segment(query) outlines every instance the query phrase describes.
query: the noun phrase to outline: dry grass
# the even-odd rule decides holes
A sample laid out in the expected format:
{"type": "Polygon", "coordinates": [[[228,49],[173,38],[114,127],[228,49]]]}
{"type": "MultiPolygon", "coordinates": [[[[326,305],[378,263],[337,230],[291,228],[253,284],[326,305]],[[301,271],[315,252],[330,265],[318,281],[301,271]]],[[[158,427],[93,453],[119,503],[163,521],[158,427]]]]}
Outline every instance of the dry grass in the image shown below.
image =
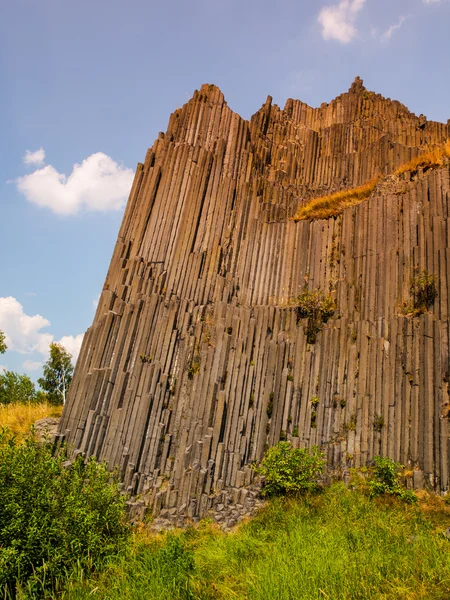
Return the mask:
{"type": "Polygon", "coordinates": [[[293,218],[294,221],[303,220],[326,219],[338,215],[346,208],[360,203],[369,197],[374,190],[378,182],[378,178],[375,178],[363,185],[355,188],[340,191],[327,196],[316,198],[300,208],[293,218]]]}
{"type": "MultiPolygon", "coordinates": [[[[294,221],[304,220],[327,219],[339,215],[345,208],[356,205],[367,199],[373,192],[379,180],[375,178],[363,185],[355,188],[344,190],[325,196],[313,199],[305,205],[301,207],[293,218],[294,221]]],[[[443,165],[446,159],[450,158],[450,139],[445,144],[426,151],[398,168],[395,172],[395,175],[400,175],[409,171],[413,174],[417,173],[419,168],[429,169],[438,167],[443,165]]]]}
{"type": "Polygon", "coordinates": [[[450,157],[450,139],[445,144],[424,152],[398,168],[395,172],[396,175],[400,175],[406,172],[411,171],[414,175],[418,170],[420,168],[435,168],[443,165],[445,159],[450,157]]]}
{"type": "Polygon", "coordinates": [[[61,416],[62,410],[62,406],[56,406],[46,403],[41,403],[37,404],[20,404],[0,405],[0,427],[6,427],[16,434],[20,434],[27,433],[30,429],[33,423],[38,420],[45,417],[57,417],[61,416]]]}

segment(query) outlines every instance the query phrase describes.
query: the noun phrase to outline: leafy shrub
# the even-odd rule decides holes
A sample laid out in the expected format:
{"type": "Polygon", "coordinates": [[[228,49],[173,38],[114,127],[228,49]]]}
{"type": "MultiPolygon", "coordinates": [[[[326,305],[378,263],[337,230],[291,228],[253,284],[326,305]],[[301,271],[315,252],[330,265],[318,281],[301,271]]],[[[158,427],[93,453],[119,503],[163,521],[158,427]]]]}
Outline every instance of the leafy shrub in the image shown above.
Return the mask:
{"type": "Polygon", "coordinates": [[[308,319],[306,330],[307,342],[313,345],[317,339],[317,335],[322,328],[323,324],[327,323],[334,313],[336,309],[336,303],[330,295],[325,295],[318,289],[312,290],[304,289],[300,295],[294,300],[297,319],[297,323],[304,318],[308,319]]]}
{"type": "Polygon", "coordinates": [[[264,486],[262,490],[262,495],[269,496],[291,494],[306,491],[312,491],[318,488],[318,480],[323,473],[325,465],[325,457],[318,447],[314,446],[309,450],[305,448],[301,449],[292,447],[291,442],[281,441],[267,451],[259,466],[254,467],[256,473],[264,478],[264,486]]]}
{"type": "Polygon", "coordinates": [[[437,276],[428,272],[427,270],[423,270],[416,276],[411,279],[410,292],[413,299],[414,309],[419,310],[426,311],[430,309],[438,295],[436,287],[437,276]]]}
{"type": "Polygon", "coordinates": [[[127,539],[129,530],[125,516],[124,498],[120,493],[117,483],[104,466],[91,459],[85,463],[80,457],[71,465],[65,464],[65,458],[62,454],[55,457],[49,444],[38,443],[30,436],[19,439],[6,430],[0,430],[0,593],[15,595],[17,586],[26,589],[30,598],[45,597],[46,592],[57,587],[57,580],[65,578],[70,571],[77,567],[89,572],[101,567],[114,555],[127,539]]]}
{"type": "Polygon", "coordinates": [[[400,308],[400,313],[409,316],[416,316],[424,313],[430,310],[438,295],[436,284],[437,280],[437,276],[428,272],[427,270],[423,270],[411,279],[410,284],[410,292],[411,298],[410,302],[404,302],[400,308]]]}
{"type": "Polygon", "coordinates": [[[404,466],[387,457],[383,458],[377,455],[374,459],[374,465],[371,471],[367,482],[369,490],[370,497],[385,495],[391,495],[396,496],[407,502],[412,503],[418,500],[416,495],[411,491],[404,488],[400,481],[400,474],[404,466]]]}

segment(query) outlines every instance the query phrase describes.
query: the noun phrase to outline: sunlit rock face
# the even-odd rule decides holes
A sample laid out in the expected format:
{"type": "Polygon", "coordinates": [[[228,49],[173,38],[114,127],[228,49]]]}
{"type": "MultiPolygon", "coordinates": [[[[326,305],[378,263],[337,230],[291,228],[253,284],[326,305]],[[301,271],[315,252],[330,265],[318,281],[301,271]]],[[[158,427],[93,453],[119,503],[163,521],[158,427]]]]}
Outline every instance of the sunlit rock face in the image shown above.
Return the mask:
{"type": "Polygon", "coordinates": [[[253,477],[250,463],[260,460],[266,448],[285,438],[300,447],[320,444],[326,452],[330,471],[344,476],[351,466],[365,465],[377,454],[388,456],[411,467],[413,484],[448,489],[449,408],[448,386],[449,370],[448,287],[450,263],[449,165],[396,176],[394,170],[433,144],[442,144],[449,135],[448,126],[413,115],[403,105],[366,90],[358,77],[348,92],[316,109],[291,98],[282,110],[269,98],[249,122],[231,111],[218,87],[206,85],[171,116],[166,134],[160,134],[137,171],[94,321],[86,334],[59,431],[71,449],[93,455],[119,468],[126,489],[154,510],[200,516],[226,498],[244,506],[253,477]],[[293,222],[292,215],[311,198],[363,184],[375,176],[382,178],[369,199],[331,219],[293,222]],[[320,326],[314,343],[308,343],[308,318],[300,318],[294,301],[305,288],[331,296],[337,307],[333,316],[320,326]],[[410,301],[410,279],[425,269],[436,276],[437,297],[428,313],[403,316],[401,304],[410,301]]]}

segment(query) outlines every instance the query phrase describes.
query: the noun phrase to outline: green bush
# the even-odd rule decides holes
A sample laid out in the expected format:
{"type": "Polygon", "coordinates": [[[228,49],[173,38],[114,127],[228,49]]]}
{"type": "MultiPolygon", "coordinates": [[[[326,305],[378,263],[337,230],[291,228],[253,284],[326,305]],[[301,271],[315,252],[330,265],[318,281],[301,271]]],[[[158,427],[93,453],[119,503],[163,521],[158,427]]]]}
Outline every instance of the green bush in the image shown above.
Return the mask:
{"type": "Polygon", "coordinates": [[[306,336],[308,344],[313,344],[316,342],[318,333],[320,332],[324,324],[332,317],[336,310],[336,303],[330,295],[325,295],[318,289],[309,291],[306,287],[299,296],[295,300],[295,306],[297,321],[297,325],[301,319],[307,318],[306,336]]]}
{"type": "Polygon", "coordinates": [[[410,292],[413,299],[414,308],[418,311],[427,311],[430,309],[438,295],[436,286],[437,276],[424,270],[414,277],[412,279],[410,285],[410,292]]]}
{"type": "Polygon", "coordinates": [[[318,489],[318,480],[323,473],[325,465],[325,456],[316,445],[311,450],[305,449],[293,448],[290,442],[281,441],[267,451],[259,466],[254,467],[256,473],[264,478],[264,486],[261,493],[266,496],[284,495],[307,491],[312,491],[318,489]]]}
{"type": "Polygon", "coordinates": [[[437,286],[437,276],[428,272],[427,270],[423,270],[411,279],[410,284],[410,292],[411,298],[410,302],[404,302],[400,307],[400,314],[408,316],[418,316],[430,310],[434,303],[438,295],[437,286]]]}
{"type": "Polygon", "coordinates": [[[75,568],[90,572],[102,567],[125,543],[129,534],[125,513],[125,499],[120,493],[117,483],[104,466],[91,459],[86,462],[80,457],[71,465],[66,464],[64,455],[53,456],[51,445],[36,442],[31,435],[18,440],[8,430],[0,430],[0,594],[15,597],[18,588],[22,589],[26,597],[37,598],[44,597],[58,586],[58,579],[63,579],[75,568]]]}
{"type": "Polygon", "coordinates": [[[400,474],[404,466],[387,457],[383,458],[377,455],[374,459],[374,465],[371,471],[367,482],[369,490],[370,497],[385,495],[391,495],[396,496],[409,503],[413,503],[417,501],[417,497],[412,491],[405,489],[400,480],[400,474]]]}

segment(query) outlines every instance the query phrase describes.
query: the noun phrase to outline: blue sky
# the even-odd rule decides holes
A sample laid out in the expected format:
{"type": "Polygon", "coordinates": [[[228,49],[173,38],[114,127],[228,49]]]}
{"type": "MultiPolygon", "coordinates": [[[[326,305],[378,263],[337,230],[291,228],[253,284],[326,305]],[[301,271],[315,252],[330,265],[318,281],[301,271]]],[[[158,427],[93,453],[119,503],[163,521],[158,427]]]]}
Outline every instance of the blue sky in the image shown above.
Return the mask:
{"type": "Polygon", "coordinates": [[[170,113],[187,101],[203,82],[220,86],[231,108],[246,118],[257,111],[269,93],[281,107],[290,96],[317,106],[347,90],[357,74],[363,78],[367,88],[402,102],[414,112],[445,123],[450,116],[450,82],[448,62],[450,57],[450,0],[282,0],[274,1],[258,0],[145,0],[0,0],[0,79],[3,91],[0,98],[0,212],[2,239],[0,270],[0,328],[6,332],[9,349],[0,359],[2,366],[38,377],[51,341],[62,341],[76,357],[83,332],[90,326],[116,238],[136,163],[142,160],[160,130],[165,131],[170,113]]]}

